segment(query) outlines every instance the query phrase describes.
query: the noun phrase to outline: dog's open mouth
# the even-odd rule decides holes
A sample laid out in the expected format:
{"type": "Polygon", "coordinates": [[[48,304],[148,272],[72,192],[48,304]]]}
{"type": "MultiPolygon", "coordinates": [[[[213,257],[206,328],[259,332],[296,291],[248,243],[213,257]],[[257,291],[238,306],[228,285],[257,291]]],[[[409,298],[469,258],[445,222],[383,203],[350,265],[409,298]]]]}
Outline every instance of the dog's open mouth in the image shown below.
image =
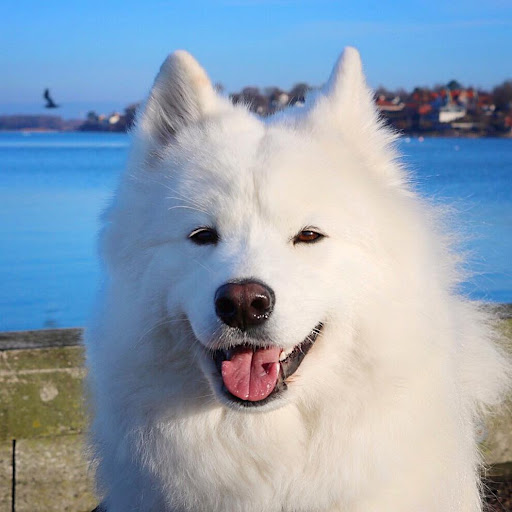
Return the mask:
{"type": "Polygon", "coordinates": [[[304,340],[288,352],[278,347],[259,347],[246,344],[237,345],[227,350],[217,350],[212,352],[212,356],[223,383],[223,390],[227,398],[244,406],[259,406],[267,403],[276,397],[287,388],[286,380],[295,373],[322,330],[323,324],[319,322],[304,340]]]}

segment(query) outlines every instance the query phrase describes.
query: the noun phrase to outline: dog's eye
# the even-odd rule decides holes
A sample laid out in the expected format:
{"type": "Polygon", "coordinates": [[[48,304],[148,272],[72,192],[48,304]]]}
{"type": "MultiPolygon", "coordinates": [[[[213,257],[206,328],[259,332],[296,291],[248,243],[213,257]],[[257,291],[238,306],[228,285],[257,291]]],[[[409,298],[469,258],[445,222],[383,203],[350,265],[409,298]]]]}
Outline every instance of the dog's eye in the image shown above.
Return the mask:
{"type": "Polygon", "coordinates": [[[319,241],[326,236],[318,232],[311,229],[304,229],[293,238],[293,244],[302,243],[314,243],[319,241]]]}
{"type": "Polygon", "coordinates": [[[214,245],[219,241],[219,236],[216,230],[212,228],[201,227],[196,229],[189,234],[188,237],[191,241],[198,245],[214,245]]]}

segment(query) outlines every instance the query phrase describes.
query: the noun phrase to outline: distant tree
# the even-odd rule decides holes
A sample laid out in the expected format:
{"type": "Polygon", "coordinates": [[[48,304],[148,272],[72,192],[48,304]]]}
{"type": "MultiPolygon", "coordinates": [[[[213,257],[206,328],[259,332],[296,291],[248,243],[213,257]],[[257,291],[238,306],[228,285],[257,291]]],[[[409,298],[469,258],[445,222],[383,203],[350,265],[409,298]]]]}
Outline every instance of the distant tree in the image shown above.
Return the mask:
{"type": "Polygon", "coordinates": [[[456,80],[451,80],[446,86],[450,91],[459,90],[463,88],[463,86],[456,80]]]}
{"type": "Polygon", "coordinates": [[[135,117],[137,109],[139,105],[140,104],[136,103],[128,106],[124,109],[124,113],[125,129],[127,130],[131,128],[135,120],[135,117]]]}
{"type": "Polygon", "coordinates": [[[220,82],[216,82],[214,86],[215,91],[219,94],[221,95],[224,94],[225,90],[225,89],[224,85],[220,82]]]}
{"type": "Polygon", "coordinates": [[[395,90],[395,96],[397,96],[403,100],[409,97],[410,93],[409,93],[402,87],[399,88],[395,90]]]}
{"type": "Polygon", "coordinates": [[[395,90],[390,90],[380,84],[374,92],[377,99],[382,96],[383,96],[387,99],[391,100],[397,97],[402,100],[406,99],[411,95],[403,88],[399,88],[395,90]]]}
{"type": "Polygon", "coordinates": [[[289,101],[292,105],[298,102],[304,102],[307,92],[313,88],[306,83],[298,83],[292,87],[289,93],[290,98],[289,101]]]}
{"type": "Polygon", "coordinates": [[[82,125],[78,129],[81,131],[105,131],[105,126],[100,123],[99,117],[95,111],[89,111],[86,116],[86,118],[82,125]]]}
{"type": "Polygon", "coordinates": [[[268,86],[270,87],[265,87],[263,91],[263,94],[270,99],[276,98],[277,96],[283,92],[282,89],[276,86],[268,86]]]}
{"type": "Polygon", "coordinates": [[[275,86],[264,88],[264,93],[268,100],[269,107],[269,113],[273,113],[283,108],[289,104],[289,94],[280,88],[275,86]]]}
{"type": "Polygon", "coordinates": [[[61,130],[64,125],[63,121],[59,116],[39,115],[8,115],[6,116],[0,116],[0,130],[12,130],[35,129],[42,129],[61,130]]]}
{"type": "Polygon", "coordinates": [[[89,123],[98,123],[99,119],[99,118],[95,111],[89,111],[86,116],[86,121],[89,123]]]}
{"type": "Polygon", "coordinates": [[[251,87],[246,87],[239,93],[231,94],[230,97],[231,101],[235,104],[240,103],[246,104],[250,110],[261,115],[267,115],[269,112],[269,101],[267,97],[261,94],[259,87],[249,86],[251,87]]]}
{"type": "Polygon", "coordinates": [[[386,98],[393,95],[393,93],[383,86],[381,85],[379,85],[375,91],[375,95],[378,99],[380,96],[384,96],[386,98]]]}
{"type": "Polygon", "coordinates": [[[253,86],[249,86],[242,89],[242,96],[246,99],[250,99],[255,98],[261,95],[260,89],[257,87],[253,86]]]}
{"type": "Polygon", "coordinates": [[[497,110],[504,112],[512,111],[512,80],[507,80],[500,85],[494,88],[492,92],[493,101],[495,105],[497,110]]]}

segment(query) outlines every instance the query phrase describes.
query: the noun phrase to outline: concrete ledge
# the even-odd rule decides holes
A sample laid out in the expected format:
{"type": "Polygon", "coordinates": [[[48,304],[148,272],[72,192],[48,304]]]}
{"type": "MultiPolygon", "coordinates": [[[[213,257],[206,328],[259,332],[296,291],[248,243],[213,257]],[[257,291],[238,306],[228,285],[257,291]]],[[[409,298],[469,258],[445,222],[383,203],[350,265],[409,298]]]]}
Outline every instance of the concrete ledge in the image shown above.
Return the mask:
{"type": "Polygon", "coordinates": [[[70,328],[68,329],[58,329],[0,332],[0,351],[9,350],[39,348],[49,348],[78,345],[82,343],[83,329],[79,328],[70,328]]]}

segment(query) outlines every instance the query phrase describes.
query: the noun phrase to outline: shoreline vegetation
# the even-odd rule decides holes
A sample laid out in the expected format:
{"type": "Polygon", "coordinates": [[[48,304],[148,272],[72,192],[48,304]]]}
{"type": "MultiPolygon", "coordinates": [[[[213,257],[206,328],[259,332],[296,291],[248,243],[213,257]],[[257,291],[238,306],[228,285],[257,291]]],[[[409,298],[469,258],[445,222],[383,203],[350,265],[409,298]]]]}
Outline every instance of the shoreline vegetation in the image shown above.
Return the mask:
{"type": "MultiPolygon", "coordinates": [[[[393,91],[380,87],[375,90],[375,103],[383,119],[403,135],[418,136],[512,137],[512,80],[508,80],[488,91],[463,86],[455,80],[451,80],[448,84],[425,88],[417,87],[411,92],[401,89],[393,91]]],[[[75,119],[67,120],[55,115],[0,115],[0,131],[61,132],[127,132],[133,124],[138,102],[126,107],[123,112],[113,112],[106,115],[90,111],[84,119],[75,119]]],[[[240,92],[229,94],[229,99],[235,104],[242,103],[255,113],[264,117],[272,114],[290,105],[301,106],[307,93],[314,88],[305,83],[298,83],[288,91],[275,87],[245,87],[240,92]]],[[[217,84],[216,88],[221,94],[225,91],[221,84],[217,84]]]]}

